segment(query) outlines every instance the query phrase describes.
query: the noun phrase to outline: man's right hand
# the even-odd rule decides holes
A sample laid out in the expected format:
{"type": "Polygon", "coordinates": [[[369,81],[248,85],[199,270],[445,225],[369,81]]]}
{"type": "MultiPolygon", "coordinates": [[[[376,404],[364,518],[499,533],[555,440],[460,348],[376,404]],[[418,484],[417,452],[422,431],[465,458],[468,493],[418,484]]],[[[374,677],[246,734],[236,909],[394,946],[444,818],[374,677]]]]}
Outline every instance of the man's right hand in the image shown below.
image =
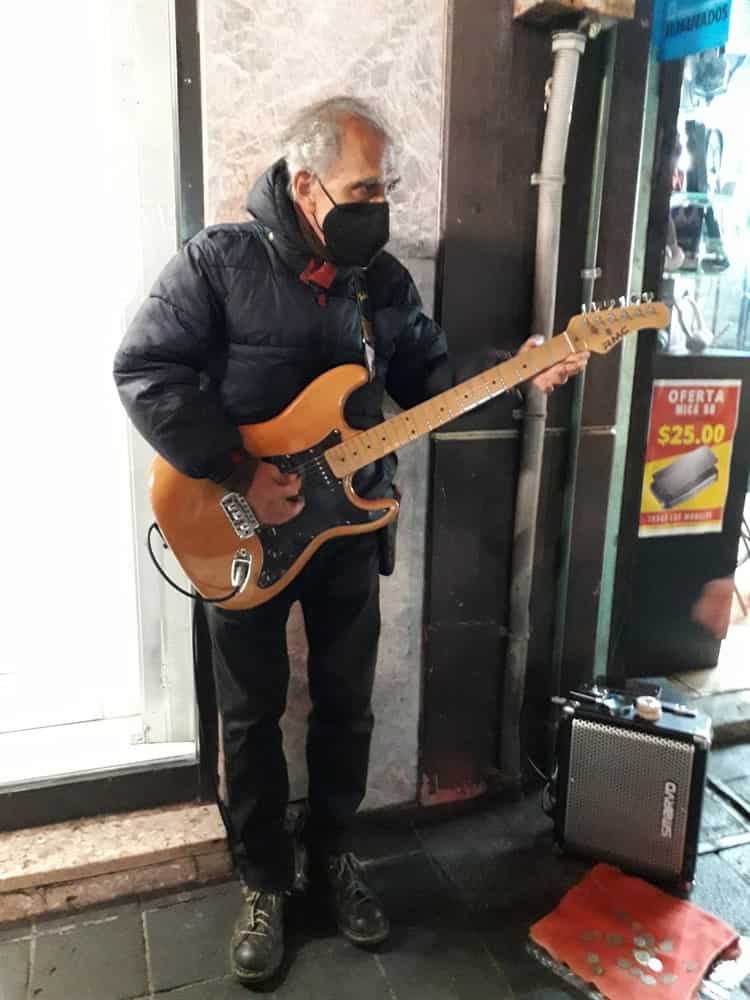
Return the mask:
{"type": "Polygon", "coordinates": [[[302,481],[299,475],[282,473],[270,462],[260,461],[245,496],[260,524],[278,525],[285,523],[299,514],[304,507],[305,502],[301,492],[302,481]]]}

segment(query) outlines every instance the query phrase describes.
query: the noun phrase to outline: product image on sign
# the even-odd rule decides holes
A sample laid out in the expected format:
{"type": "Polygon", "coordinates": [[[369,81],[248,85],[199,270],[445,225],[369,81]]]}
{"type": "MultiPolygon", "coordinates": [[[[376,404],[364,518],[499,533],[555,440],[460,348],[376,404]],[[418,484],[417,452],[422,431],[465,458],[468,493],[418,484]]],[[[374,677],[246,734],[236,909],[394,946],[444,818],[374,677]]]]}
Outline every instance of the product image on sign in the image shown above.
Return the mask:
{"type": "Polygon", "coordinates": [[[671,508],[690,498],[718,479],[717,467],[718,459],[709,448],[702,446],[677,458],[668,465],[655,472],[651,481],[651,492],[663,508],[671,508]]]}

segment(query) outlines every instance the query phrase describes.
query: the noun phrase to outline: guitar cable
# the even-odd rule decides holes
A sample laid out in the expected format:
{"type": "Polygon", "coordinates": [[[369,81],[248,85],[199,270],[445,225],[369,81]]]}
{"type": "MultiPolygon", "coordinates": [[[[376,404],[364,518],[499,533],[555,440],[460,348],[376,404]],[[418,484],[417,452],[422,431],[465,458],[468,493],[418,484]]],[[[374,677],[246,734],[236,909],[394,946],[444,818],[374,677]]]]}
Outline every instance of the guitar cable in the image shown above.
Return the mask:
{"type": "Polygon", "coordinates": [[[167,574],[157,559],[152,547],[151,537],[154,530],[158,533],[165,550],[169,547],[157,523],[153,521],[147,533],[147,547],[152,561],[158,572],[170,586],[184,596],[199,603],[210,604],[217,604],[225,602],[237,595],[243,588],[245,581],[244,576],[231,592],[223,596],[215,598],[205,598],[198,594],[187,591],[172,580],[167,574]]]}

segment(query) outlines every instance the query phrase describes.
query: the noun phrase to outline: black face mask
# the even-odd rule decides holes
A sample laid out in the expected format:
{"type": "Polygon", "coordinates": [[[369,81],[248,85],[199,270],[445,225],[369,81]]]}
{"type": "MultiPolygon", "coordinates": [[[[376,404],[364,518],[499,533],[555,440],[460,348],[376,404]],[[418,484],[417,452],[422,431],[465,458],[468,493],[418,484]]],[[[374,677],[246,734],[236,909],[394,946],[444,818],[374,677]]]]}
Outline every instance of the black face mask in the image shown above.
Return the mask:
{"type": "Polygon", "coordinates": [[[389,206],[387,202],[373,203],[336,203],[321,183],[322,188],[334,206],[326,216],[321,227],[332,262],[341,266],[350,266],[367,267],[389,241],[389,206]]]}

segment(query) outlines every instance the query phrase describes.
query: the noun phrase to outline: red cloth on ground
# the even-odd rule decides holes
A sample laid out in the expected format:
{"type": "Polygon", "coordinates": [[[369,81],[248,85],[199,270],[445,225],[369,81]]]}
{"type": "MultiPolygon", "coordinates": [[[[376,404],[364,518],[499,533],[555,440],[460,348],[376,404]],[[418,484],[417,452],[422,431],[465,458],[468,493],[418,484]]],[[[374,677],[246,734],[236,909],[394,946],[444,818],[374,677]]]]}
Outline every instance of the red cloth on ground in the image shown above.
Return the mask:
{"type": "Polygon", "coordinates": [[[613,866],[598,863],[579,883],[566,893],[556,909],[531,927],[530,934],[533,941],[586,982],[593,983],[608,1000],[637,1000],[648,997],[652,1000],[687,1000],[695,995],[707,970],[716,957],[736,940],[737,933],[717,918],[684,900],[676,899],[641,879],[625,875],[613,866]],[[636,952],[656,960],[651,967],[635,957],[636,952]],[[643,983],[641,976],[648,976],[656,982],[643,983]]]}

